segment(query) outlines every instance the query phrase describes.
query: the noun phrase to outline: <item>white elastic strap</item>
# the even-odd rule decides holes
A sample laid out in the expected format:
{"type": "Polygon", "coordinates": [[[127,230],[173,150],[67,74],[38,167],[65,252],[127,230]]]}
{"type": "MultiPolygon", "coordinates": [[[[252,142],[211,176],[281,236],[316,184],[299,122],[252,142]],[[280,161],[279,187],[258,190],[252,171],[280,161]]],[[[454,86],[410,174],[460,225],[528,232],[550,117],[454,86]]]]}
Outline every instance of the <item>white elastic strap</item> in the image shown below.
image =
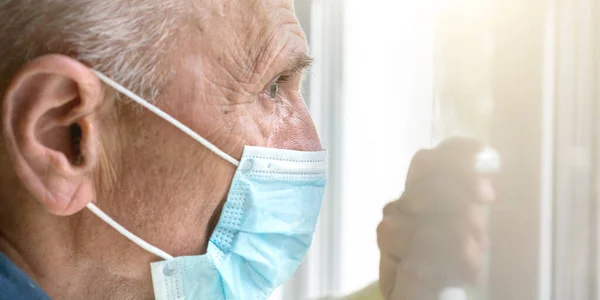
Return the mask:
{"type": "Polygon", "coordinates": [[[120,225],[96,206],[92,203],[88,203],[87,207],[90,211],[127,238],[145,250],[153,254],[166,260],[173,259],[173,256],[169,255],[169,254],[146,242],[120,225]]]}
{"type": "MultiPolygon", "coordinates": [[[[96,70],[92,70],[102,81],[113,88],[149,110],[173,125],[222,158],[239,167],[239,161],[230,156],[222,151],[214,145],[171,116],[129,90],[125,88],[96,70]]],[[[145,250],[165,260],[173,259],[173,256],[148,243],[126,229],[115,221],[92,203],[88,203],[87,208],[94,214],[131,241],[145,250]]]]}
{"type": "Polygon", "coordinates": [[[99,72],[95,70],[93,70],[102,81],[116,90],[149,110],[173,125],[213,152],[222,158],[228,161],[237,167],[240,162],[224,152],[214,145],[174,118],[157,107],[137,95],[99,72]]]}

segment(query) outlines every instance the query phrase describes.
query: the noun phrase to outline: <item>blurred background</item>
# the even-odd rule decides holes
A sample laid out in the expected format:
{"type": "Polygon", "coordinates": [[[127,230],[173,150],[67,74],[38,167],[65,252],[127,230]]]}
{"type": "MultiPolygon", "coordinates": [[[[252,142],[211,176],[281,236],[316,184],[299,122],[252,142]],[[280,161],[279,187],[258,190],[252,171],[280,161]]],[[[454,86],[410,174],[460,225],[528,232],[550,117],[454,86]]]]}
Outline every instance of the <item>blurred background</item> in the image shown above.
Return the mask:
{"type": "Polygon", "coordinates": [[[502,169],[497,181],[498,202],[490,212],[491,247],[484,282],[472,299],[533,300],[569,300],[600,299],[600,237],[598,179],[600,146],[598,136],[600,49],[600,1],[586,0],[296,0],[297,12],[309,38],[311,51],[317,62],[306,82],[304,93],[326,148],[330,151],[330,182],[313,248],[302,267],[273,299],[295,300],[347,295],[378,280],[379,255],[375,230],[382,217],[383,205],[401,196],[410,159],[418,149],[432,146],[445,137],[463,135],[477,138],[497,149],[502,159],[502,169]]]}

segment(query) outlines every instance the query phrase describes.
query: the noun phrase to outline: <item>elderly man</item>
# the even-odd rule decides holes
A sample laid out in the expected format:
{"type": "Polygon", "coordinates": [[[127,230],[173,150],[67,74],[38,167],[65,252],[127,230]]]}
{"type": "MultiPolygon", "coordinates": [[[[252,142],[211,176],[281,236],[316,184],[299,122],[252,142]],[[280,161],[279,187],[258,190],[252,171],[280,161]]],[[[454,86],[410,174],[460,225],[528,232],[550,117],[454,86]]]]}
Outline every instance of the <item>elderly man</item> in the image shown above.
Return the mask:
{"type": "Polygon", "coordinates": [[[0,2],[0,92],[2,96],[0,152],[0,299],[264,299],[293,273],[309,248],[325,186],[326,160],[310,116],[299,92],[302,74],[310,64],[305,37],[294,14],[292,0],[254,1],[163,0],[159,1],[98,0],[4,0],[0,2]]]}

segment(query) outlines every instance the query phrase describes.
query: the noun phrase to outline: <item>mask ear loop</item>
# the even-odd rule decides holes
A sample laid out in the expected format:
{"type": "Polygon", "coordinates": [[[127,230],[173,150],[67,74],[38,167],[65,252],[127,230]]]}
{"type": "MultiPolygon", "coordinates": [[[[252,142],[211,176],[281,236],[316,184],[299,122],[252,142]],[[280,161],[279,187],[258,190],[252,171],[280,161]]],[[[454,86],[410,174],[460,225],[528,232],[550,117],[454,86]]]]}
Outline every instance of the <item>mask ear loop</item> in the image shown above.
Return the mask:
{"type": "Polygon", "coordinates": [[[140,247],[149,252],[165,260],[169,260],[174,258],[173,256],[148,243],[126,229],[111,218],[91,202],[86,207],[93,213],[124,236],[140,247]]]}
{"type": "MultiPolygon", "coordinates": [[[[227,154],[211,143],[171,116],[129,90],[125,88],[96,70],[92,70],[103,82],[149,110],[173,125],[216,154],[237,167],[239,166],[239,161],[227,154]]],[[[86,207],[94,214],[131,241],[145,250],[165,260],[169,260],[174,258],[173,256],[148,243],[126,229],[115,221],[91,202],[86,207]]]]}
{"type": "Polygon", "coordinates": [[[171,116],[129,90],[125,88],[96,70],[92,70],[102,81],[119,92],[141,105],[173,125],[213,152],[219,156],[237,167],[239,166],[239,161],[227,154],[211,143],[171,116]]]}

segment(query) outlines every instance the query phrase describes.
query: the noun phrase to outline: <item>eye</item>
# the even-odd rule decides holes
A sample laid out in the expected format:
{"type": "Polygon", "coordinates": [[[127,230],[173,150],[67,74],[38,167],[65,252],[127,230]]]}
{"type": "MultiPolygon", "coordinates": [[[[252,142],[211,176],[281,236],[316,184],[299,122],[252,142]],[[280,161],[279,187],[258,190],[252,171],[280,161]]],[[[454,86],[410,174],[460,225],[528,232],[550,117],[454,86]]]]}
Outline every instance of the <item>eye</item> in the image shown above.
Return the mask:
{"type": "Polygon", "coordinates": [[[290,77],[291,76],[285,75],[280,75],[279,77],[275,78],[273,82],[269,84],[269,85],[264,92],[265,95],[272,101],[276,102],[280,102],[281,101],[283,96],[282,92],[282,88],[288,88],[289,86],[285,84],[289,81],[290,77]]]}
{"type": "Polygon", "coordinates": [[[270,85],[267,91],[269,97],[274,100],[278,95],[279,93],[279,81],[276,81],[270,85]]]}

